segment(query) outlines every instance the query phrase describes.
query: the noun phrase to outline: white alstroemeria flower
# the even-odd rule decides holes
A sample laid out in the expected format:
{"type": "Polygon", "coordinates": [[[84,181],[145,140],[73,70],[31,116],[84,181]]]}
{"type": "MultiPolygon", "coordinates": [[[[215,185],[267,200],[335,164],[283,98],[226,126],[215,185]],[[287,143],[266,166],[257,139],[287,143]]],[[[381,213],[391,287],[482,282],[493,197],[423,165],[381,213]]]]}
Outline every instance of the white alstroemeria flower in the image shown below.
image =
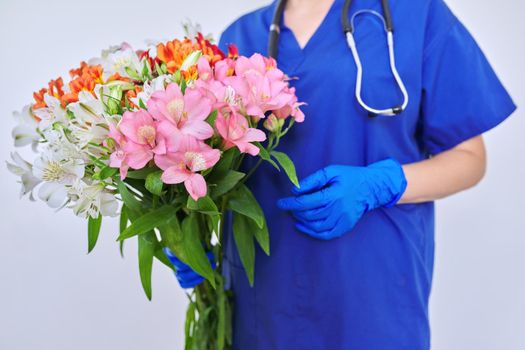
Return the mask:
{"type": "Polygon", "coordinates": [[[31,144],[34,151],[36,151],[36,148],[41,138],[40,134],[38,132],[38,121],[34,117],[31,110],[31,105],[26,105],[21,112],[13,112],[13,115],[18,125],[13,128],[12,132],[12,136],[14,140],[15,147],[20,147],[25,146],[31,144]]]}
{"type": "Polygon", "coordinates": [[[60,208],[65,202],[68,194],[67,187],[73,184],[84,176],[84,163],[81,159],[61,160],[57,160],[52,158],[43,156],[35,161],[33,168],[33,175],[44,182],[40,187],[38,194],[39,198],[47,203],[51,208],[60,208]]]}
{"type": "Polygon", "coordinates": [[[55,97],[45,93],[44,97],[44,101],[48,107],[34,109],[33,112],[41,121],[39,123],[39,129],[44,130],[49,128],[55,123],[67,124],[67,115],[66,111],[62,106],[60,100],[55,97]]]}
{"type": "Polygon", "coordinates": [[[69,196],[72,202],[71,207],[76,215],[85,218],[90,217],[94,218],[98,217],[99,213],[103,216],[116,216],[119,208],[115,195],[106,190],[103,184],[99,183],[95,183],[90,185],[82,181],[77,181],[69,190],[69,196]]]}
{"type": "Polygon", "coordinates": [[[95,97],[89,92],[83,91],[79,93],[79,102],[68,104],[68,109],[74,114],[75,118],[70,123],[69,128],[73,136],[77,141],[77,145],[82,148],[90,143],[101,144],[107,136],[108,132],[108,128],[106,120],[104,116],[104,107],[102,101],[95,97]]]}
{"type": "Polygon", "coordinates": [[[89,92],[85,91],[81,91],[78,95],[78,102],[71,103],[66,107],[75,115],[74,121],[80,123],[89,123],[98,122],[103,119],[104,110],[104,106],[101,100],[97,98],[89,92]]]}
{"type": "Polygon", "coordinates": [[[20,196],[21,197],[29,193],[29,198],[34,201],[33,193],[33,189],[42,181],[33,175],[33,171],[31,163],[26,161],[16,152],[13,153],[11,153],[11,158],[13,161],[13,163],[6,162],[8,170],[14,174],[20,177],[20,182],[22,185],[20,196]]]}
{"type": "Polygon", "coordinates": [[[153,59],[157,57],[157,48],[158,44],[163,43],[168,41],[169,39],[162,40],[154,39],[147,39],[144,41],[145,45],[145,50],[143,50],[148,52],[148,56],[153,59]]]}
{"type": "Polygon", "coordinates": [[[129,72],[135,72],[139,75],[142,70],[142,65],[137,53],[129,46],[113,52],[109,52],[106,57],[102,57],[99,61],[103,68],[103,77],[104,81],[113,74],[118,74],[123,77],[129,77],[133,79],[138,78],[134,74],[129,72]]]}
{"type": "MultiPolygon", "coordinates": [[[[200,24],[198,23],[194,23],[188,18],[187,18],[181,22],[185,33],[186,37],[192,40],[194,40],[198,33],[202,33],[202,28],[200,24]]],[[[209,34],[203,35],[205,39],[212,41],[213,40],[213,36],[210,32],[209,34]]]]}
{"type": "Polygon", "coordinates": [[[163,75],[151,80],[144,83],[143,87],[143,91],[139,92],[135,98],[130,98],[131,102],[140,107],[140,101],[142,101],[143,105],[146,106],[153,93],[157,91],[164,91],[167,83],[173,82],[170,75],[163,75]]]}
{"type": "MultiPolygon", "coordinates": [[[[47,141],[44,145],[46,146],[42,148],[43,153],[45,154],[47,159],[53,159],[58,161],[68,159],[75,159],[86,160],[89,158],[82,154],[81,150],[77,145],[77,140],[72,141],[67,137],[62,129],[48,129],[43,133],[46,141],[47,141]]],[[[71,134],[69,137],[72,138],[71,134]]]]}
{"type": "MultiPolygon", "coordinates": [[[[102,58],[103,59],[107,58],[109,55],[126,49],[130,49],[132,48],[130,44],[126,42],[123,42],[119,45],[113,45],[108,48],[109,49],[103,50],[102,49],[101,58],[100,58],[91,59],[94,60],[99,60],[99,63],[94,63],[94,65],[99,64],[100,64],[100,60],[102,58]]],[[[90,65],[91,63],[91,61],[90,60],[90,65]]]]}

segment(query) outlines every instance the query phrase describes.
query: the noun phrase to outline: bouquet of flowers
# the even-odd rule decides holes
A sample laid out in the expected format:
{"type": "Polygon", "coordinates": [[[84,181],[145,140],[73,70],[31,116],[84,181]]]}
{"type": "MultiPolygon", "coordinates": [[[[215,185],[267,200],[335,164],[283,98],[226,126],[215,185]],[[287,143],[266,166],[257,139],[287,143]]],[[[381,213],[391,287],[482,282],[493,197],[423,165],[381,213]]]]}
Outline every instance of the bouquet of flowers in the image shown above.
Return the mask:
{"type": "Polygon", "coordinates": [[[120,216],[120,233],[117,238],[121,248],[125,239],[138,239],[138,259],[141,282],[146,295],[151,299],[151,275],[154,258],[175,270],[165,253],[167,248],[206,280],[190,292],[185,331],[187,349],[222,349],[231,347],[231,291],[226,291],[221,273],[224,215],[226,211],[233,211],[233,235],[249,281],[253,284],[256,243],[269,255],[269,238],[264,214],[245,182],[261,162],[268,161],[278,170],[282,170],[297,185],[294,165],[287,155],[275,149],[295,122],[303,122],[304,116],[294,90],[274,60],[258,54],[248,57],[239,56],[235,47],[231,45],[227,54],[198,32],[193,36],[158,44],[146,50],[136,51],[126,43],[102,52],[101,57],[82,62],[79,68],[70,71],[71,80],[65,85],[62,78],[51,80],[46,88],[34,93],[34,102],[15,115],[19,123],[12,131],[16,146],[31,145],[38,157],[31,164],[15,152],[7,168],[20,177],[22,194],[34,199],[33,192],[52,208],[71,208],[75,214],[88,220],[88,251],[92,250],[97,242],[103,216],[120,216]],[[259,157],[250,170],[240,171],[244,156],[259,157]],[[216,257],[218,266],[214,269],[207,256],[207,251],[216,257]]]}

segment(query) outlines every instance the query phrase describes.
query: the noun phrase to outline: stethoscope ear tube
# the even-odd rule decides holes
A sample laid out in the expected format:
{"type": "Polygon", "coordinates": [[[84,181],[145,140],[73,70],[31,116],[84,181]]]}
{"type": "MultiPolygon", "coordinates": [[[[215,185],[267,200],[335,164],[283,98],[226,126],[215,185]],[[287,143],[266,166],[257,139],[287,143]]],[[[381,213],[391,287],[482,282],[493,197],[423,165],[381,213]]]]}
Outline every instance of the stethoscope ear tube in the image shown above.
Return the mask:
{"type": "Polygon", "coordinates": [[[268,55],[273,58],[277,60],[278,50],[278,45],[280,33],[280,28],[281,18],[284,12],[284,9],[286,5],[286,0],[278,0],[275,10],[273,15],[272,22],[269,29],[268,48],[268,55]]]}
{"type": "Polygon", "coordinates": [[[388,0],[382,0],[382,6],[384,19],[385,21],[385,25],[387,32],[392,32],[394,31],[392,18],[390,9],[389,2],[388,0]]]}

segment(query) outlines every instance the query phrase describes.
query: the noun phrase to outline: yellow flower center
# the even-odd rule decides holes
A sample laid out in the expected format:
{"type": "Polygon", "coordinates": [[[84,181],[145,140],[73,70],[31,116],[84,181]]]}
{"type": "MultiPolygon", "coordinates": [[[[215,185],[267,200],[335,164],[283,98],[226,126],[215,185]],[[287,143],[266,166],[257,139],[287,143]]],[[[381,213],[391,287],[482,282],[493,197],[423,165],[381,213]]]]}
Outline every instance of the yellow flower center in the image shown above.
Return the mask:
{"type": "Polygon", "coordinates": [[[185,155],[186,160],[189,165],[190,170],[194,172],[200,171],[206,169],[206,161],[202,154],[195,152],[186,152],[185,155]]]}
{"type": "Polygon", "coordinates": [[[42,179],[47,182],[54,182],[59,181],[64,177],[65,173],[65,172],[62,167],[61,164],[55,161],[50,161],[47,165],[43,170],[43,174],[42,179]]]}
{"type": "Polygon", "coordinates": [[[180,117],[183,111],[184,105],[184,101],[181,99],[174,99],[167,104],[167,109],[170,115],[174,117],[175,118],[180,117]]]}
{"type": "Polygon", "coordinates": [[[149,125],[144,125],[140,127],[139,126],[138,133],[139,143],[146,143],[153,147],[155,143],[155,138],[156,134],[155,129],[153,126],[149,125]]]}

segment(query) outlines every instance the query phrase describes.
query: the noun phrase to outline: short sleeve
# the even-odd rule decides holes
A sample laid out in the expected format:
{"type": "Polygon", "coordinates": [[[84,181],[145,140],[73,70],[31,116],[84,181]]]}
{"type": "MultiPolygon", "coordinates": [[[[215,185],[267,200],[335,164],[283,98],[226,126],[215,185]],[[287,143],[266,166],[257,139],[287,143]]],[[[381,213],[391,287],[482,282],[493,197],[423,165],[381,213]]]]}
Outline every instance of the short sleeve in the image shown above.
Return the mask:
{"type": "Polygon", "coordinates": [[[224,52],[227,52],[228,50],[228,45],[232,43],[231,34],[231,26],[229,27],[221,33],[220,38],[218,44],[219,48],[224,52]]]}
{"type": "Polygon", "coordinates": [[[512,114],[516,107],[477,43],[465,27],[452,13],[442,0],[432,0],[426,31],[426,40],[423,63],[421,117],[422,129],[422,143],[429,154],[436,154],[449,149],[464,141],[481,134],[496,126],[512,114]]]}

